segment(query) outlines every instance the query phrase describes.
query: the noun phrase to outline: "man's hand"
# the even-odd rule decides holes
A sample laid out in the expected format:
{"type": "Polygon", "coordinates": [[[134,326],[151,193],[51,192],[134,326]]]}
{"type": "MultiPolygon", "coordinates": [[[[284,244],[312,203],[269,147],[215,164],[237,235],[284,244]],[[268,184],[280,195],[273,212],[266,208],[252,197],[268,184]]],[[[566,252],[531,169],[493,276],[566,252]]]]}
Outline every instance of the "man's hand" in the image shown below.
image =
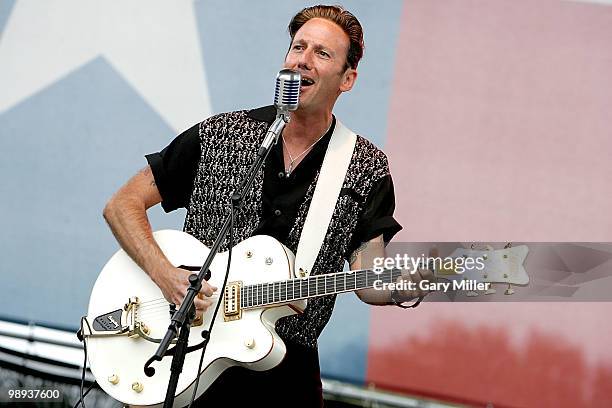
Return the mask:
{"type": "MultiPolygon", "coordinates": [[[[184,298],[190,285],[189,281],[189,277],[193,272],[171,266],[169,266],[158,272],[154,276],[153,280],[161,290],[164,296],[168,302],[173,303],[179,307],[184,298]]],[[[204,296],[197,296],[194,301],[196,312],[196,319],[201,319],[203,312],[207,310],[213,303],[211,296],[218,289],[207,282],[203,280],[200,294],[204,296]]]]}
{"type": "Polygon", "coordinates": [[[407,289],[397,290],[396,293],[395,300],[402,303],[423,296],[425,296],[433,291],[427,289],[430,283],[437,281],[432,271],[428,269],[417,269],[414,273],[404,272],[397,280],[397,284],[406,283],[400,287],[404,287],[407,289]],[[413,282],[413,284],[409,286],[408,282],[413,282]],[[413,287],[415,289],[408,289],[408,287],[413,287]]]}

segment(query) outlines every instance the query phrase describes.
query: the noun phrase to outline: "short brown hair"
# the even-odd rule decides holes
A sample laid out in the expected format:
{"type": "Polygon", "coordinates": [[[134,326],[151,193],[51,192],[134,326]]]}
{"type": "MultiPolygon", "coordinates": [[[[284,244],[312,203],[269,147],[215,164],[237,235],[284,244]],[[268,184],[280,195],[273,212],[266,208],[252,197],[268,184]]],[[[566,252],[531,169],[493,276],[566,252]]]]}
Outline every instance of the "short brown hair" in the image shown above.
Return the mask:
{"type": "Polygon", "coordinates": [[[328,20],[338,25],[349,36],[349,46],[347,54],[347,60],[345,65],[345,69],[350,68],[356,69],[359,62],[363,55],[364,49],[363,31],[360,23],[356,17],[341,6],[318,5],[306,8],[296,14],[288,25],[288,29],[292,42],[298,30],[308,21],[313,18],[320,18],[328,20]]]}

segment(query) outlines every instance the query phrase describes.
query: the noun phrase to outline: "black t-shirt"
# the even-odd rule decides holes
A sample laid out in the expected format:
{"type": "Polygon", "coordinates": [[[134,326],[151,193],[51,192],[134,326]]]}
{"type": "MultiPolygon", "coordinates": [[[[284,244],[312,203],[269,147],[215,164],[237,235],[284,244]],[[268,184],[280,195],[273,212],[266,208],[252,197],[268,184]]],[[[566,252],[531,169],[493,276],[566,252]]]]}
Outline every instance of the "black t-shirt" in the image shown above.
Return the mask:
{"type": "MultiPolygon", "coordinates": [[[[282,142],[276,143],[265,162],[262,198],[262,218],[253,235],[269,235],[285,243],[296,218],[298,210],[323,161],[325,153],[335,126],[335,116],[330,129],[303,159],[288,177],[285,173],[282,142]]],[[[200,156],[199,125],[195,125],[182,133],[160,152],[146,155],[162,198],[162,206],[167,213],[178,208],[186,208],[189,204],[200,156]]],[[[347,257],[361,244],[383,234],[386,243],[403,227],[392,217],[395,207],[394,189],[391,176],[387,175],[376,182],[366,200],[363,212],[360,217],[357,228],[352,238],[347,257]]],[[[342,189],[341,194],[357,194],[349,189],[342,189]]]]}

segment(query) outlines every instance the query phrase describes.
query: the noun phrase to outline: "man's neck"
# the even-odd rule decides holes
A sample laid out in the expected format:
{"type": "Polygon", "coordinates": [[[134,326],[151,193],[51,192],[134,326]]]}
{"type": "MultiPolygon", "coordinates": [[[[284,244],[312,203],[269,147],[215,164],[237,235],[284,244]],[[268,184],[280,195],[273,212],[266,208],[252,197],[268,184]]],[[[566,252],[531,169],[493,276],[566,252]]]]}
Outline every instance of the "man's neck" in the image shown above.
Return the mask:
{"type": "Polygon", "coordinates": [[[309,113],[297,112],[291,112],[291,120],[284,129],[283,134],[285,141],[296,147],[309,146],[323,135],[330,126],[332,122],[332,114],[330,110],[326,112],[309,113]]]}

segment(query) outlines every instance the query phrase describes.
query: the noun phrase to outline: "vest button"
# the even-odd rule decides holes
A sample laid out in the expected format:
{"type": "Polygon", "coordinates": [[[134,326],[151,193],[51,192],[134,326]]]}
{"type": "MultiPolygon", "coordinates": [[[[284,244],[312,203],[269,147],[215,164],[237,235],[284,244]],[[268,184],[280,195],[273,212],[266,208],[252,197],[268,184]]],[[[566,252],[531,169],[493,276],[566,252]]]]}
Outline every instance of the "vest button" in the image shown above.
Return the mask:
{"type": "Polygon", "coordinates": [[[282,212],[278,209],[277,208],[274,212],[275,215],[278,216],[282,215],[282,212]]]}

